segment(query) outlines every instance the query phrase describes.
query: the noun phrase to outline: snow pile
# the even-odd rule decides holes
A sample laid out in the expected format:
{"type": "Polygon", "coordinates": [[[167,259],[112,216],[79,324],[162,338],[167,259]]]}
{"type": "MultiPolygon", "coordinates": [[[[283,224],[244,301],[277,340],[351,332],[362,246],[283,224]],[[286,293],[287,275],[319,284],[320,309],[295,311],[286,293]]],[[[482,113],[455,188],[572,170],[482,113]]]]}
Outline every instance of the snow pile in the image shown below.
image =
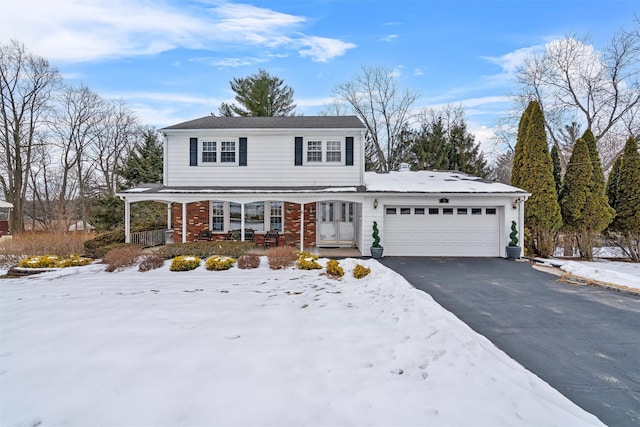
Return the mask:
{"type": "Polygon", "coordinates": [[[372,260],[342,260],[346,275],[335,281],[318,271],[285,270],[271,271],[263,258],[260,269],[210,272],[201,267],[189,272],[170,273],[168,262],[163,268],[140,274],[134,269],[106,274],[102,265],[70,268],[27,278],[3,281],[0,285],[0,425],[21,425],[117,426],[128,425],[395,425],[600,425],[599,421],[521,366],[397,274],[372,260]],[[371,274],[360,280],[350,277],[357,261],[373,270],[371,274]]]}
{"type": "Polygon", "coordinates": [[[640,264],[636,263],[601,261],[595,261],[591,262],[585,261],[574,261],[554,260],[553,263],[559,265],[562,270],[574,275],[593,280],[640,289],[640,264]]]}

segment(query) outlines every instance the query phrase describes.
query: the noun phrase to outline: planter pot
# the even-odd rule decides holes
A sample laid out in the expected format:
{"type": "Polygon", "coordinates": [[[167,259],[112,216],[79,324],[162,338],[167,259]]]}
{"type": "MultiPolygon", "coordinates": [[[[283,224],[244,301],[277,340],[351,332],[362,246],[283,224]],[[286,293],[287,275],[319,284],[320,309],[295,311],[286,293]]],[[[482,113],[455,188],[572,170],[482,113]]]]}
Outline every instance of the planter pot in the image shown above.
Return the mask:
{"type": "Polygon", "coordinates": [[[520,258],[521,252],[521,247],[519,246],[506,246],[506,252],[508,259],[513,260],[520,258]]]}
{"type": "Polygon", "coordinates": [[[383,251],[383,247],[370,247],[371,255],[373,258],[378,259],[382,258],[383,251]]]}

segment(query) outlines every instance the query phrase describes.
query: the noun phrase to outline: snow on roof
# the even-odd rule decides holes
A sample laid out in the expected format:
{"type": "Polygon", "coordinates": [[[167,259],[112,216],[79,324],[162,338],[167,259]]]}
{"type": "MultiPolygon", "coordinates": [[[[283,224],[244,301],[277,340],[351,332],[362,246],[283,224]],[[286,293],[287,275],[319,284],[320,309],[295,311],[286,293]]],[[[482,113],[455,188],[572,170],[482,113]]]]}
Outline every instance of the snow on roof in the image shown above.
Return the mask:
{"type": "Polygon", "coordinates": [[[13,208],[13,204],[5,201],[0,200],[0,208],[13,208]]]}
{"type": "Polygon", "coordinates": [[[365,181],[367,192],[436,193],[513,193],[528,194],[524,190],[501,183],[489,181],[478,177],[455,171],[409,171],[397,172],[393,171],[388,173],[365,172],[365,181]]]}

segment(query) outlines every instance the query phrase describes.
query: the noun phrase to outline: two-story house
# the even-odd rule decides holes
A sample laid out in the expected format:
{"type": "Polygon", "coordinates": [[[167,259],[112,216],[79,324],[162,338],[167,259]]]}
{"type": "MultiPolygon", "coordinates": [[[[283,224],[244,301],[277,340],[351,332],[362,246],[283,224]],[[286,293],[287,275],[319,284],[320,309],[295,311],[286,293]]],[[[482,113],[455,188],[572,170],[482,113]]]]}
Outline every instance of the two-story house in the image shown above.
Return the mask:
{"type": "Polygon", "coordinates": [[[169,228],[174,228],[174,241],[192,241],[204,230],[210,230],[214,238],[222,238],[231,230],[240,230],[239,238],[244,239],[247,230],[252,230],[254,241],[259,244],[267,230],[278,230],[283,242],[303,248],[318,247],[357,247],[363,255],[370,255],[373,222],[377,221],[386,255],[469,256],[504,256],[512,219],[516,221],[522,237],[523,202],[529,194],[520,189],[455,172],[415,171],[405,170],[387,173],[364,172],[364,124],[355,116],[232,117],[208,116],[164,128],[164,184],[144,186],[119,192],[126,205],[125,219],[127,240],[130,236],[129,215],[131,203],[150,200],[166,202],[169,228]]]}

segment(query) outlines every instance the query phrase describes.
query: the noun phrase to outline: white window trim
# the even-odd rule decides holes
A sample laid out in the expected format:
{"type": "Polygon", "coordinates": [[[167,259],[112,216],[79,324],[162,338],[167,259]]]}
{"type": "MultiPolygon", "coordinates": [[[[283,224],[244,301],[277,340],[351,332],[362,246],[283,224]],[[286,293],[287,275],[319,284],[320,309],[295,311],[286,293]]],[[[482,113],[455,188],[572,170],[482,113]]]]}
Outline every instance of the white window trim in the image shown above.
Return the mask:
{"type": "Polygon", "coordinates": [[[344,141],[334,138],[327,138],[309,137],[305,139],[303,145],[303,165],[308,166],[344,166],[346,160],[345,146],[344,141]],[[341,157],[340,161],[327,161],[327,141],[335,141],[340,142],[340,149],[341,157]],[[308,161],[308,142],[321,141],[321,161],[308,161]]]}
{"type": "Polygon", "coordinates": [[[200,161],[198,165],[206,167],[230,167],[239,166],[239,138],[220,137],[215,139],[211,138],[203,139],[198,145],[198,157],[200,161]],[[215,142],[216,146],[216,162],[206,162],[202,161],[204,142],[215,142]],[[233,142],[235,146],[235,162],[222,162],[222,142],[233,142]]]}
{"type": "MultiPolygon", "coordinates": [[[[256,231],[256,234],[264,234],[270,229],[271,223],[271,201],[263,201],[264,205],[264,231],[256,231]]],[[[222,231],[216,230],[215,233],[226,233],[230,231],[230,202],[226,201],[224,202],[224,212],[223,229],[222,231]]],[[[212,199],[209,203],[209,229],[212,230],[213,220],[213,203],[218,201],[212,199]]],[[[285,228],[285,201],[272,201],[282,203],[282,228],[281,233],[283,233],[285,228]]],[[[240,204],[239,202],[232,202],[240,204]]]]}

